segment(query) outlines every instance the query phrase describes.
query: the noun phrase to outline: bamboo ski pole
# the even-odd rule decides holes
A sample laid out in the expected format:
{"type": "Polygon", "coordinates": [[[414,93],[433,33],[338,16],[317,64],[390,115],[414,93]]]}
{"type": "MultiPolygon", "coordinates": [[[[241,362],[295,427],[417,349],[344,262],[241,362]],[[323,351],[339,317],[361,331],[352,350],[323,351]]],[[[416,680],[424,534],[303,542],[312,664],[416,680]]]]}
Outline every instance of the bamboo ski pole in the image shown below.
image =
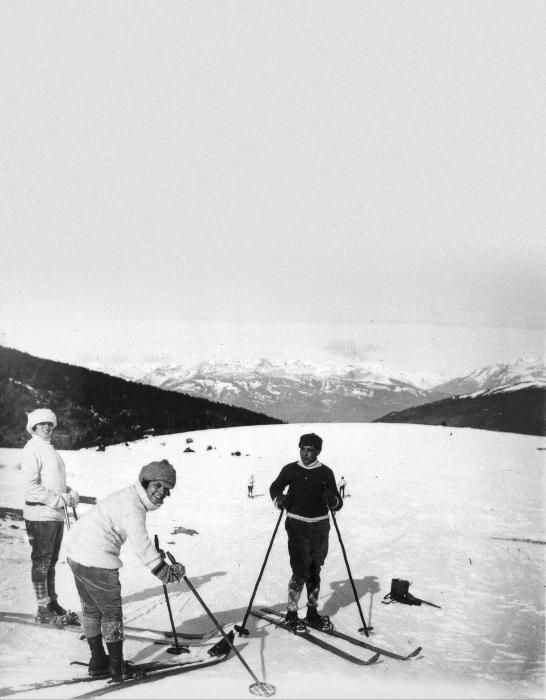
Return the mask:
{"type": "MultiPolygon", "coordinates": [[[[176,629],[173,618],[169,597],[166,584],[163,584],[163,590],[167,606],[174,642],[174,646],[167,649],[168,654],[169,653],[178,655],[182,653],[186,653],[189,651],[188,647],[184,647],[179,645],[176,629]]],[[[165,555],[163,551],[160,548],[157,533],[154,537],[154,541],[156,549],[161,555],[163,560],[165,555]]]]}
{"type": "Polygon", "coordinates": [[[252,607],[253,602],[266,565],[272,546],[284,512],[282,508],[279,516],[262,565],[258,578],[256,582],[247,608],[241,625],[235,625],[235,629],[239,634],[239,636],[247,636],[249,633],[245,626],[252,607]]]}
{"type": "Polygon", "coordinates": [[[67,505],[63,501],[64,514],[67,530],[70,530],[70,520],[69,513],[67,505]]]}
{"type": "MultiPolygon", "coordinates": [[[[224,639],[229,645],[245,668],[249,673],[255,682],[248,687],[252,694],[264,697],[270,697],[275,694],[276,690],[275,686],[260,681],[243,658],[231,639],[225,632],[213,614],[207,606],[185,573],[182,577],[209,617],[224,639]]],[[[177,564],[176,559],[168,550],[166,554],[172,564],[177,564]]]]}
{"type": "MultiPolygon", "coordinates": [[[[335,514],[332,508],[329,505],[328,508],[331,514],[340,544],[347,570],[350,582],[361,619],[363,627],[359,629],[359,632],[364,632],[365,636],[369,638],[369,631],[371,628],[366,624],[356,589],[350,568],[346,552],[336,518],[335,514]]],[[[325,493],[327,488],[325,483],[323,483],[323,493],[325,493]]]]}

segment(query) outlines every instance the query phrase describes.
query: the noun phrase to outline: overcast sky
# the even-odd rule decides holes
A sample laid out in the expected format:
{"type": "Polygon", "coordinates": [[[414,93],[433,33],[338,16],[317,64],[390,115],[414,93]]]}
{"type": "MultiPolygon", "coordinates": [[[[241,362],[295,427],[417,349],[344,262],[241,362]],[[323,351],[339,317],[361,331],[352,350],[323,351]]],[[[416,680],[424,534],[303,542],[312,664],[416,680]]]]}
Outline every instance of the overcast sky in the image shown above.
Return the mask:
{"type": "Polygon", "coordinates": [[[284,336],[305,357],[305,338],[322,336],[330,351],[364,359],[389,352],[409,369],[408,356],[428,347],[422,370],[447,371],[482,360],[544,352],[545,307],[545,111],[546,7],[543,2],[471,1],[287,2],[18,2],[6,0],[0,4],[0,183],[2,247],[0,278],[0,342],[33,352],[40,346],[67,353],[146,352],[190,348],[196,327],[206,329],[203,353],[216,354],[230,339],[259,336],[264,349],[280,350],[284,336]],[[434,347],[434,328],[448,340],[434,347]],[[445,344],[453,357],[439,357],[445,344]]]}

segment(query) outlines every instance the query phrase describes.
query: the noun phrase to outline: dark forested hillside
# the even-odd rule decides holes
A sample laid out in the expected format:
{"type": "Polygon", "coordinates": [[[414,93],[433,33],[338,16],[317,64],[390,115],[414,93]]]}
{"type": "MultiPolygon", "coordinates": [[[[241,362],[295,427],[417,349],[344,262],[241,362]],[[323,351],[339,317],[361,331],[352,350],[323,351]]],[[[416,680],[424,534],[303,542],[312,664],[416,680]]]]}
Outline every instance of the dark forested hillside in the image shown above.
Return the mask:
{"type": "Polygon", "coordinates": [[[537,386],[507,391],[490,391],[468,396],[457,396],[397,412],[392,412],[373,422],[410,423],[436,425],[444,425],[454,427],[466,427],[534,435],[546,435],[546,388],[537,386]]]}
{"type": "Polygon", "coordinates": [[[39,358],[17,350],[0,346],[0,447],[21,447],[29,437],[26,431],[26,413],[38,407],[50,407],[57,415],[59,423],[55,439],[56,447],[67,449],[114,444],[140,438],[150,434],[168,434],[202,429],[278,423],[282,421],[244,409],[128,381],[102,373],[63,363],[39,358]]]}

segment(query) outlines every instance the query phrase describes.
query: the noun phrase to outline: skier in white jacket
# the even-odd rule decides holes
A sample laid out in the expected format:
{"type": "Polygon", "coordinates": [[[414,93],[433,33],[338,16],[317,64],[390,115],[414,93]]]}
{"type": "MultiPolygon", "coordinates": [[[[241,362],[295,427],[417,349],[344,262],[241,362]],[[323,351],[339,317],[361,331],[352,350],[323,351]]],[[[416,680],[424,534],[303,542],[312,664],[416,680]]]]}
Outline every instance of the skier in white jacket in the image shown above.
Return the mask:
{"type": "Polygon", "coordinates": [[[64,461],[51,442],[53,433],[57,425],[56,413],[47,408],[39,408],[29,413],[27,419],[27,430],[32,437],[23,448],[21,466],[25,487],[25,499],[23,514],[30,543],[32,564],[31,577],[37,600],[38,610],[35,620],[42,624],[78,624],[77,616],[69,612],[59,604],[55,587],[55,568],[58,558],[64,531],[65,506],[76,507],[79,502],[79,495],[67,485],[64,461]]]}
{"type": "Polygon", "coordinates": [[[176,484],[176,473],[173,466],[165,459],[145,465],[141,470],[137,482],[113,493],[101,500],[78,520],[71,529],[67,541],[68,562],[74,575],[82,607],[83,626],[91,652],[88,671],[91,676],[110,675],[113,681],[119,682],[140,675],[140,669],[123,660],[123,618],[119,569],[122,565],[120,553],[122,544],[129,540],[135,553],[144,565],[165,584],[180,580],[185,573],[183,564],[168,565],[152,543],[146,529],[146,517],[148,512],[159,508],[176,484]],[[103,639],[108,649],[108,656],[103,645],[103,639]]]}

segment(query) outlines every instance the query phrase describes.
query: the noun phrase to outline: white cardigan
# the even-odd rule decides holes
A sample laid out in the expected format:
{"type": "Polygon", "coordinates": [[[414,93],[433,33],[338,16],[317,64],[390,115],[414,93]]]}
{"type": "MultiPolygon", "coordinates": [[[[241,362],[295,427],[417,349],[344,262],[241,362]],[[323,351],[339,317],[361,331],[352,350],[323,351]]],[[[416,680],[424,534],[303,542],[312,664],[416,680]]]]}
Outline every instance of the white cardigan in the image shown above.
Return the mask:
{"type": "Polygon", "coordinates": [[[68,558],[84,566],[117,569],[123,565],[119,557],[121,546],[128,539],[132,545],[134,552],[148,568],[153,569],[160,563],[161,558],[151,541],[146,528],[146,517],[147,511],[155,510],[159,507],[151,502],[141,484],[138,482],[113,493],[100,501],[73,524],[66,539],[68,558]]]}
{"type": "Polygon", "coordinates": [[[49,440],[45,440],[37,435],[33,435],[23,448],[22,453],[21,467],[25,484],[25,504],[23,510],[23,516],[25,520],[38,521],[64,521],[63,499],[60,494],[69,491],[66,482],[66,474],[64,461],[49,440]],[[26,501],[43,504],[32,506],[26,505],[26,501]]]}

